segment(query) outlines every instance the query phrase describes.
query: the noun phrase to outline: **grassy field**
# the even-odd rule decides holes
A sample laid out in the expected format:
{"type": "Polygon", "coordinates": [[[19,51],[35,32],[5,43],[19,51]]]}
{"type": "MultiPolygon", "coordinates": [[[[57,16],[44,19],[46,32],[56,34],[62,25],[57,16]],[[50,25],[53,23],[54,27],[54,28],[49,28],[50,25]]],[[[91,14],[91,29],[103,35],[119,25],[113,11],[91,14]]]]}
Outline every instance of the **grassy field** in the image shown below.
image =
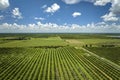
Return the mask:
{"type": "Polygon", "coordinates": [[[79,39],[79,41],[85,44],[116,44],[114,45],[119,44],[120,44],[120,39],[79,39]]]}
{"type": "MultiPolygon", "coordinates": [[[[32,38],[29,40],[15,40],[11,42],[7,42],[3,44],[0,44],[0,47],[31,47],[44,46],[63,46],[67,45],[67,43],[59,37],[50,37],[48,38],[32,38]]],[[[7,41],[7,40],[6,39],[6,41],[7,41]]],[[[9,41],[9,40],[8,39],[8,41],[9,41]]],[[[10,41],[11,41],[11,40],[10,39],[10,41]]]]}
{"type": "Polygon", "coordinates": [[[119,34],[68,34],[62,34],[64,33],[58,34],[49,34],[45,33],[47,34],[0,34],[0,80],[120,80],[120,40],[119,38],[111,37],[107,37],[110,36],[119,36],[119,34]],[[110,46],[108,45],[113,45],[115,46],[110,46]]]}
{"type": "Polygon", "coordinates": [[[90,44],[94,46],[108,45],[113,45],[120,46],[120,39],[66,39],[66,42],[72,46],[82,46],[88,44],[86,45],[90,45],[90,44]]]}

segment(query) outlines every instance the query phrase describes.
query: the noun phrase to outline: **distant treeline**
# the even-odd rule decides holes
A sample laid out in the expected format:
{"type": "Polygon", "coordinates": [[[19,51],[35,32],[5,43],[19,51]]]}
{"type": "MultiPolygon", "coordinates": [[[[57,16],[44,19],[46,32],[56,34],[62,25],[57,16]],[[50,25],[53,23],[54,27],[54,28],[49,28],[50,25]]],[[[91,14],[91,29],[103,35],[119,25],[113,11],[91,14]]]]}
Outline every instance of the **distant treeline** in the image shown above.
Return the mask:
{"type": "Polygon", "coordinates": [[[55,48],[66,47],[64,46],[34,46],[32,47],[30,48],[55,48]]]}
{"type": "Polygon", "coordinates": [[[110,45],[101,45],[101,47],[114,47],[116,46],[112,44],[110,45]]]}
{"type": "Polygon", "coordinates": [[[42,34],[32,33],[18,33],[14,34],[14,33],[9,34],[5,33],[7,34],[0,34],[0,37],[12,37],[10,36],[15,37],[28,37],[39,38],[43,38],[54,37],[58,36],[56,34],[52,34],[51,32],[51,34],[47,33],[42,34]]]}
{"type": "Polygon", "coordinates": [[[110,44],[106,44],[98,45],[86,44],[87,45],[83,45],[83,47],[116,47],[118,45],[110,44]]]}
{"type": "Polygon", "coordinates": [[[98,34],[92,33],[14,33],[6,34],[8,33],[4,34],[6,33],[2,33],[1,32],[0,37],[11,37],[9,36],[16,37],[29,37],[38,38],[42,38],[55,37],[59,36],[60,37],[63,39],[84,39],[97,38],[104,39],[108,38],[111,39],[115,39],[115,37],[109,37],[107,36],[114,35],[120,35],[120,34],[101,34],[103,33],[100,34],[96,33],[98,34]]]}
{"type": "Polygon", "coordinates": [[[5,40],[30,40],[32,38],[28,37],[12,37],[8,38],[3,39],[5,40]]]}

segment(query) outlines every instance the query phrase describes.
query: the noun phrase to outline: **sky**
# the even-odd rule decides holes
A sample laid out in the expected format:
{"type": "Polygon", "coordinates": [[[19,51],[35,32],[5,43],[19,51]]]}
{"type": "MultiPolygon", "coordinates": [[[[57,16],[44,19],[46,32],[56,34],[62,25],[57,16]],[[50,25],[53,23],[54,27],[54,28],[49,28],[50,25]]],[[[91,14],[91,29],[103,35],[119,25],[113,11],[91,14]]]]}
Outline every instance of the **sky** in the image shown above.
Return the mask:
{"type": "Polygon", "coordinates": [[[0,33],[120,33],[120,0],[0,0],[0,33]]]}

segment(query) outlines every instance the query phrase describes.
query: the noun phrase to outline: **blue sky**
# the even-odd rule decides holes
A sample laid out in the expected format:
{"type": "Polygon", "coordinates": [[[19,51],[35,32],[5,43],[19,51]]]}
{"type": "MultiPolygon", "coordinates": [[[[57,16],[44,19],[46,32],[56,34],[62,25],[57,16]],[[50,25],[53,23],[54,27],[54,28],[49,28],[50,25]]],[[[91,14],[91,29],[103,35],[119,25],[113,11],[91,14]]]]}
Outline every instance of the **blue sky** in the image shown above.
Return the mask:
{"type": "Polygon", "coordinates": [[[120,32],[120,4],[119,6],[120,2],[119,0],[1,0],[0,3],[0,32],[43,32],[92,32],[97,32],[96,30],[100,30],[98,32],[103,32],[107,33],[111,32],[118,33],[120,32]],[[103,28],[104,26],[104,30],[103,28]]]}

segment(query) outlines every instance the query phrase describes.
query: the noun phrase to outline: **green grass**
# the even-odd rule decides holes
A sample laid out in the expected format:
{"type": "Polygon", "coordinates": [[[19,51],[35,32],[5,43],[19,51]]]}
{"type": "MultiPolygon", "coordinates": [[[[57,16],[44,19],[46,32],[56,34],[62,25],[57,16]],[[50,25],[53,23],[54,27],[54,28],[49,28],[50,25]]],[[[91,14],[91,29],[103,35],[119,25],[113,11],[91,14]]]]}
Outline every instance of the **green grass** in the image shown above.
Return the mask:
{"type": "Polygon", "coordinates": [[[0,44],[0,47],[29,47],[42,46],[63,46],[67,45],[66,41],[65,43],[64,40],[63,40],[59,37],[50,37],[48,38],[32,38],[29,40],[14,40],[14,41],[2,44],[0,44]]]}
{"type": "Polygon", "coordinates": [[[7,42],[12,42],[14,40],[4,40],[4,38],[0,38],[0,44],[9,43],[7,42]]]}
{"type": "Polygon", "coordinates": [[[79,39],[79,41],[84,43],[85,44],[120,44],[120,39],[79,39]]]}
{"type": "Polygon", "coordinates": [[[89,48],[85,48],[87,49],[92,52],[93,52],[99,56],[103,57],[104,58],[108,59],[119,65],[120,65],[120,47],[107,48],[103,47],[87,47],[89,48]]]}
{"type": "Polygon", "coordinates": [[[66,39],[66,41],[69,45],[74,46],[80,46],[89,45],[92,44],[90,45],[95,46],[108,45],[113,45],[120,46],[120,39],[66,39]]]}

